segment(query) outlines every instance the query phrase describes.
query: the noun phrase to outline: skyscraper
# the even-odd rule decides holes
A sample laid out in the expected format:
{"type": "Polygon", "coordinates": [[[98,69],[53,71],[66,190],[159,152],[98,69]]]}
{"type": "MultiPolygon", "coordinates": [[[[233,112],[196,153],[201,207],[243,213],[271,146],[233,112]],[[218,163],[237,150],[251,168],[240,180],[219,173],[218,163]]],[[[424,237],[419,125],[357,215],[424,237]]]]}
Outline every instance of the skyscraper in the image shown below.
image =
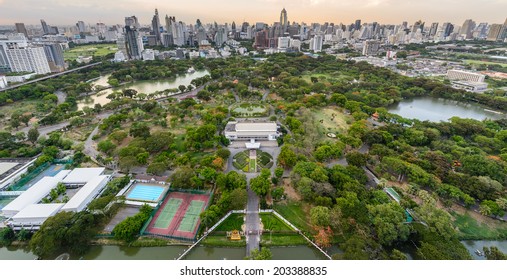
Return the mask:
{"type": "Polygon", "coordinates": [[[153,16],[152,23],[153,35],[155,36],[156,44],[156,45],[160,45],[161,43],[160,21],[159,18],[158,9],[155,9],[155,15],[153,16]]]}
{"type": "Polygon", "coordinates": [[[503,41],[503,40],[507,39],[507,17],[502,27],[502,31],[501,29],[499,37],[498,39],[503,41]]]}
{"type": "Polygon", "coordinates": [[[495,41],[499,39],[501,39],[501,33],[503,26],[500,24],[492,24],[489,30],[489,32],[487,38],[488,41],[495,41]]]}
{"type": "Polygon", "coordinates": [[[472,37],[472,33],[476,25],[476,23],[471,19],[467,19],[463,24],[460,34],[464,36],[465,39],[471,39],[472,37]]]}
{"type": "Polygon", "coordinates": [[[42,19],[41,18],[41,23],[44,36],[45,35],[50,33],[50,31],[49,27],[46,22],[42,19]]]}
{"type": "Polygon", "coordinates": [[[5,50],[10,67],[13,72],[34,72],[38,74],[45,74],[51,72],[45,52],[43,47],[23,47],[15,43],[11,43],[5,50]]]}
{"type": "Polygon", "coordinates": [[[359,30],[361,27],[361,20],[359,19],[355,21],[354,28],[355,30],[359,30]]]}
{"type": "Polygon", "coordinates": [[[65,70],[65,63],[63,54],[63,50],[62,46],[58,43],[49,43],[43,45],[44,49],[48,62],[51,72],[60,72],[65,70]]]}
{"type": "Polygon", "coordinates": [[[436,34],[438,27],[438,22],[433,22],[435,23],[432,23],[429,33],[430,38],[431,37],[434,37],[436,34]]]}
{"type": "Polygon", "coordinates": [[[76,26],[78,29],[80,33],[82,33],[86,32],[86,30],[85,23],[82,21],[78,21],[76,24],[76,26]]]}
{"type": "Polygon", "coordinates": [[[28,34],[25,26],[24,23],[15,23],[16,31],[18,33],[22,33],[24,34],[26,38],[28,38],[28,34]]]}
{"type": "Polygon", "coordinates": [[[287,12],[284,7],[280,15],[280,23],[282,27],[282,36],[283,34],[283,33],[287,32],[288,22],[287,12]]]}

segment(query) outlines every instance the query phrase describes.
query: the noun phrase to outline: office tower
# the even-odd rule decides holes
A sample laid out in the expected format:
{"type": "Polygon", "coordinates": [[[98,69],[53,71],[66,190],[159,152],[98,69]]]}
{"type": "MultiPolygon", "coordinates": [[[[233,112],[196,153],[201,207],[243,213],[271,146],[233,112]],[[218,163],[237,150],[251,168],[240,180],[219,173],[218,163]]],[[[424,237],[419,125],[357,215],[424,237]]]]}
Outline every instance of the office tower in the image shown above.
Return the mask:
{"type": "Polygon", "coordinates": [[[469,19],[468,19],[463,23],[460,34],[464,36],[465,39],[471,39],[472,37],[472,33],[476,25],[476,24],[473,20],[469,19]]]}
{"type": "Polygon", "coordinates": [[[51,70],[51,72],[60,72],[65,70],[65,64],[62,46],[58,43],[50,43],[48,44],[44,44],[43,46],[48,63],[51,70]]]}
{"type": "Polygon", "coordinates": [[[155,9],[155,15],[153,16],[152,23],[152,27],[153,33],[152,33],[155,37],[155,45],[160,45],[161,43],[160,21],[159,18],[158,9],[155,9]]]}
{"type": "Polygon", "coordinates": [[[428,36],[429,35],[430,37],[434,37],[436,35],[438,27],[438,22],[436,22],[432,23],[428,36]]]}
{"type": "Polygon", "coordinates": [[[454,30],[454,26],[450,23],[446,22],[448,23],[444,23],[443,26],[444,33],[444,37],[448,37],[453,31],[454,30]]]}
{"type": "Polygon", "coordinates": [[[103,23],[97,23],[96,26],[97,32],[102,35],[103,35],[107,32],[107,28],[105,24],[103,23]]]}
{"type": "Polygon", "coordinates": [[[495,41],[501,39],[501,33],[503,26],[500,24],[492,24],[489,31],[487,38],[488,41],[495,41]]]}
{"type": "Polygon", "coordinates": [[[37,74],[45,74],[51,72],[45,52],[43,47],[21,47],[17,43],[13,43],[6,46],[5,52],[12,72],[34,72],[37,74]]]}
{"type": "Polygon", "coordinates": [[[355,21],[354,28],[355,30],[359,30],[361,27],[361,20],[359,19],[355,21]]]}
{"type": "Polygon", "coordinates": [[[412,27],[412,28],[411,32],[414,33],[418,32],[417,31],[417,30],[421,30],[422,31],[424,27],[424,22],[420,21],[422,20],[417,20],[419,21],[416,21],[412,27]]]}
{"type": "Polygon", "coordinates": [[[287,33],[288,21],[287,12],[284,7],[280,14],[280,22],[282,29],[282,36],[286,31],[287,33]]]}
{"type": "Polygon", "coordinates": [[[277,44],[279,49],[285,49],[289,48],[290,44],[290,38],[288,37],[279,37],[278,40],[277,44]]]}
{"type": "Polygon", "coordinates": [[[257,32],[256,31],[255,38],[254,47],[257,48],[266,48],[268,43],[268,35],[266,30],[262,30],[257,32]]]}
{"type": "Polygon", "coordinates": [[[78,28],[79,33],[83,33],[87,31],[86,30],[85,23],[83,21],[79,21],[76,23],[76,27],[78,28]]]}
{"type": "Polygon", "coordinates": [[[236,32],[236,25],[234,21],[233,22],[231,26],[232,34],[233,38],[236,32]]]}
{"type": "Polygon", "coordinates": [[[49,34],[54,35],[60,34],[59,33],[58,27],[54,26],[49,26],[49,30],[50,30],[49,34]]]}
{"type": "Polygon", "coordinates": [[[140,25],[136,16],[132,16],[130,17],[125,17],[125,26],[129,26],[137,28],[136,29],[140,28],[140,25]]]}
{"type": "Polygon", "coordinates": [[[17,33],[21,33],[25,35],[26,38],[28,38],[28,34],[25,26],[24,23],[15,23],[16,31],[17,33]]]}
{"type": "Polygon", "coordinates": [[[241,32],[247,32],[248,26],[249,28],[249,23],[247,22],[243,22],[242,25],[241,32]]]}
{"type": "Polygon", "coordinates": [[[8,59],[7,60],[7,55],[5,51],[6,47],[6,45],[2,44],[0,44],[0,73],[4,73],[9,72],[11,71],[8,59]]]}
{"type": "Polygon", "coordinates": [[[500,32],[499,37],[498,39],[503,41],[503,40],[507,39],[507,17],[504,23],[500,32]]]}
{"type": "Polygon", "coordinates": [[[136,60],[141,59],[142,55],[142,51],[144,50],[142,40],[137,30],[138,29],[133,26],[125,26],[125,43],[127,55],[128,59],[134,59],[136,60]]]}
{"type": "Polygon", "coordinates": [[[45,35],[50,33],[50,31],[49,27],[46,22],[42,19],[41,18],[41,23],[44,36],[45,35]]]}
{"type": "Polygon", "coordinates": [[[215,36],[214,40],[217,47],[218,47],[222,46],[225,43],[227,39],[227,35],[225,29],[225,28],[221,27],[223,28],[219,28],[215,35],[215,36]]]}

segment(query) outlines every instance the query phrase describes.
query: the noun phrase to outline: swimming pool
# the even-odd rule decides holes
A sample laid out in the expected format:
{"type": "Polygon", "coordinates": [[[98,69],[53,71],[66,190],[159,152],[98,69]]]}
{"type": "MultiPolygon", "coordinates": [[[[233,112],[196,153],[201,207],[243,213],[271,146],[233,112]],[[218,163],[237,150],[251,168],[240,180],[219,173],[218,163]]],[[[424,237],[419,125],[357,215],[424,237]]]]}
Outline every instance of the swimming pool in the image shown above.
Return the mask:
{"type": "Polygon", "coordinates": [[[132,200],[136,200],[149,201],[156,202],[159,200],[166,189],[166,187],[152,185],[136,184],[131,191],[127,194],[126,198],[132,200]]]}

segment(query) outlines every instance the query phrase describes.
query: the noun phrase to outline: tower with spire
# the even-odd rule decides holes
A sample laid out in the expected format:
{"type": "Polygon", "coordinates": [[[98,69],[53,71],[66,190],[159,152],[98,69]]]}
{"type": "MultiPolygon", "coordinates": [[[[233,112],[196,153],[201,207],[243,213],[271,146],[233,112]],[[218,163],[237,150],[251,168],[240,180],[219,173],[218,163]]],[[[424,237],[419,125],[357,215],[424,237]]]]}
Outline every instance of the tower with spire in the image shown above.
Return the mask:
{"type": "Polygon", "coordinates": [[[283,34],[283,33],[287,32],[288,24],[287,12],[284,7],[280,15],[280,22],[282,29],[282,36],[283,34]]]}
{"type": "Polygon", "coordinates": [[[161,43],[161,35],[160,28],[161,26],[159,18],[158,9],[155,9],[155,15],[153,16],[152,23],[153,35],[155,35],[156,39],[156,45],[160,45],[161,43]]]}

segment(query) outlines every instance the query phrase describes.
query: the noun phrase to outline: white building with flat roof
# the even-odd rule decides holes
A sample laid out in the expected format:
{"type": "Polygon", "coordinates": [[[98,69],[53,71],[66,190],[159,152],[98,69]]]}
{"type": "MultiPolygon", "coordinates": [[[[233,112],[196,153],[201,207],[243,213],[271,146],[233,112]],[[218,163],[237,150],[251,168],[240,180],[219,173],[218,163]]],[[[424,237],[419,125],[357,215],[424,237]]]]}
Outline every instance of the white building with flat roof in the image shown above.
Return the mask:
{"type": "Polygon", "coordinates": [[[6,88],[8,85],[8,83],[5,75],[0,75],[0,89],[2,88],[6,88]]]}
{"type": "Polygon", "coordinates": [[[110,176],[106,175],[101,175],[93,178],[84,185],[62,208],[61,211],[66,211],[79,212],[85,209],[88,204],[95,198],[106,185],[110,178],[110,176]]]}
{"type": "Polygon", "coordinates": [[[458,80],[459,81],[463,81],[480,83],[484,82],[485,76],[484,74],[466,71],[458,70],[448,70],[447,75],[449,80],[454,81],[458,80]]]}
{"type": "Polygon", "coordinates": [[[243,141],[249,141],[252,139],[259,141],[275,141],[279,136],[277,124],[274,122],[228,122],[225,129],[225,137],[230,140],[243,141]]]}
{"type": "Polygon", "coordinates": [[[74,169],[64,178],[62,182],[67,186],[70,187],[77,187],[85,185],[87,183],[104,172],[105,168],[100,167],[102,168],[78,168],[74,169]]]}
{"type": "Polygon", "coordinates": [[[40,227],[48,218],[57,214],[64,205],[63,203],[52,203],[48,204],[33,204],[26,207],[18,213],[11,218],[7,223],[15,230],[23,228],[36,230],[40,229],[40,227]]]}
{"type": "Polygon", "coordinates": [[[2,214],[9,218],[14,216],[28,206],[39,202],[50,193],[51,189],[55,188],[60,181],[71,171],[68,170],[63,170],[53,177],[48,176],[44,177],[10,203],[2,209],[2,214]]]}

